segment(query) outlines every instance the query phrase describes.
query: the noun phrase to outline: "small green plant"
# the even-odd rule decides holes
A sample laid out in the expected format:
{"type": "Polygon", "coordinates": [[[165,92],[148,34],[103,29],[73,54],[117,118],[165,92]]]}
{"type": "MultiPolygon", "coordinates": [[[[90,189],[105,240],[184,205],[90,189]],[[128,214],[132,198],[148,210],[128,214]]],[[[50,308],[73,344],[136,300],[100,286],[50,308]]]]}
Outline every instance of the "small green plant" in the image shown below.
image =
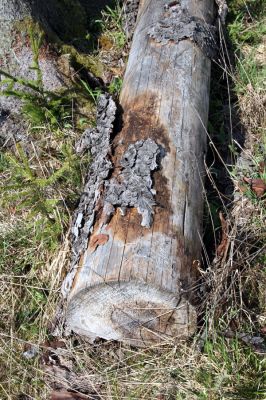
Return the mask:
{"type": "Polygon", "coordinates": [[[60,125],[64,126],[65,122],[70,119],[70,107],[71,103],[69,98],[62,93],[58,94],[54,92],[45,89],[43,81],[42,73],[39,62],[39,55],[41,47],[43,43],[44,35],[39,33],[34,33],[32,27],[29,32],[30,41],[33,54],[33,61],[30,69],[34,71],[37,77],[34,80],[13,76],[6,71],[0,70],[0,74],[5,78],[1,82],[2,89],[0,93],[5,96],[19,99],[22,103],[22,112],[26,118],[31,122],[33,126],[48,124],[53,127],[60,125]]]}
{"type": "Polygon", "coordinates": [[[264,387],[265,377],[265,360],[263,360],[248,347],[240,342],[238,339],[227,339],[218,336],[214,341],[207,339],[204,347],[204,351],[210,361],[216,366],[216,370],[209,371],[201,368],[199,378],[203,378],[209,388],[214,390],[222,395],[235,398],[241,400],[248,399],[246,400],[259,399],[264,400],[266,392],[264,387]],[[233,382],[234,390],[229,387],[233,382]],[[206,380],[206,374],[208,377],[206,380]]]}
{"type": "Polygon", "coordinates": [[[86,81],[82,79],[80,79],[79,82],[79,86],[84,95],[94,102],[96,105],[98,100],[98,99],[102,92],[100,88],[92,89],[86,81]]]}
{"type": "Polygon", "coordinates": [[[0,189],[1,197],[1,203],[3,207],[11,206],[26,213],[28,223],[35,231],[37,239],[45,239],[51,245],[56,244],[63,230],[68,219],[66,204],[75,201],[78,195],[73,188],[78,187],[81,179],[80,160],[73,151],[71,145],[67,144],[62,145],[56,160],[57,168],[45,168],[38,164],[36,160],[31,159],[19,144],[16,144],[16,154],[7,153],[5,156],[9,171],[9,175],[0,189]]]}
{"type": "Polygon", "coordinates": [[[118,77],[114,77],[111,82],[108,88],[109,92],[110,93],[114,96],[119,97],[119,95],[121,91],[123,82],[122,78],[118,77]]]}
{"type": "Polygon", "coordinates": [[[255,24],[251,24],[247,25],[244,20],[245,17],[243,13],[238,13],[235,18],[228,26],[229,35],[235,46],[242,46],[243,42],[254,45],[260,43],[262,36],[266,34],[266,29],[265,20],[262,20],[255,24]]]}
{"type": "Polygon", "coordinates": [[[114,45],[117,49],[122,49],[125,45],[127,40],[122,24],[122,8],[119,2],[116,1],[115,7],[106,6],[106,9],[102,13],[102,19],[96,21],[104,35],[109,37],[112,41],[114,45]]]}

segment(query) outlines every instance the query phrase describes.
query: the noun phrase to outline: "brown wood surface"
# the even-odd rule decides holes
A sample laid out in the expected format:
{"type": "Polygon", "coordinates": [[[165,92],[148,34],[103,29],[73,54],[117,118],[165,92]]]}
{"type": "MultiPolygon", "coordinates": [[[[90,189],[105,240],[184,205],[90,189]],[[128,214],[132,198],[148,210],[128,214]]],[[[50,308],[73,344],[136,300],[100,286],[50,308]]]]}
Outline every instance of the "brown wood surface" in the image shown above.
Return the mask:
{"type": "MultiPolygon", "coordinates": [[[[107,225],[101,224],[104,215],[99,214],[86,252],[81,259],[69,297],[66,321],[70,330],[89,336],[92,340],[96,337],[123,340],[138,346],[145,345],[164,339],[188,335],[194,331],[196,316],[192,303],[196,274],[196,265],[201,256],[201,244],[203,197],[203,162],[206,145],[206,127],[208,115],[210,70],[210,60],[192,40],[182,40],[177,43],[171,41],[166,44],[158,43],[148,35],[149,29],[162,19],[165,5],[170,2],[163,0],[143,0],[140,5],[139,13],[120,99],[123,110],[123,127],[112,143],[114,168],[113,177],[119,169],[119,160],[130,144],[140,140],[151,138],[160,146],[162,156],[159,168],[152,174],[153,187],[156,191],[153,223],[150,228],[141,226],[141,217],[135,208],[130,208],[124,217],[118,209],[107,225]],[[104,242],[96,247],[97,235],[104,235],[104,242]]],[[[213,0],[183,0],[182,5],[192,15],[212,24],[213,12],[213,0]]]]}

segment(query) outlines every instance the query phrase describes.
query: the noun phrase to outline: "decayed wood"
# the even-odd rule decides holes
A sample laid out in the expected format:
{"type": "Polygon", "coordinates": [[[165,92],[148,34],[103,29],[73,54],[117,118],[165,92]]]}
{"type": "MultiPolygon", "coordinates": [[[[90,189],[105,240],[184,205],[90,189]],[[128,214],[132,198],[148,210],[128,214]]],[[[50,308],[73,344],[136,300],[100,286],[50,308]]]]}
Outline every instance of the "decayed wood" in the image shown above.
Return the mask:
{"type": "MultiPolygon", "coordinates": [[[[104,146],[103,154],[99,154],[109,166],[96,190],[91,217],[78,214],[74,226],[77,237],[89,219],[89,228],[86,232],[88,243],[85,250],[77,256],[71,272],[66,279],[63,289],[67,302],[66,325],[68,329],[87,336],[93,340],[97,337],[122,340],[138,346],[146,345],[171,337],[187,336],[195,330],[196,313],[193,304],[193,288],[196,278],[196,265],[200,259],[203,198],[202,191],[203,161],[206,145],[206,126],[208,114],[210,70],[210,56],[214,53],[213,0],[184,0],[171,2],[163,0],[141,0],[139,8],[139,13],[121,95],[123,127],[113,140],[111,149],[104,146]]],[[[98,118],[100,125],[93,133],[99,139],[100,132],[110,138],[110,125],[104,130],[105,113],[99,113],[98,118]]],[[[111,100],[101,98],[109,111],[111,100]]],[[[97,152],[97,146],[90,145],[97,152]]]]}

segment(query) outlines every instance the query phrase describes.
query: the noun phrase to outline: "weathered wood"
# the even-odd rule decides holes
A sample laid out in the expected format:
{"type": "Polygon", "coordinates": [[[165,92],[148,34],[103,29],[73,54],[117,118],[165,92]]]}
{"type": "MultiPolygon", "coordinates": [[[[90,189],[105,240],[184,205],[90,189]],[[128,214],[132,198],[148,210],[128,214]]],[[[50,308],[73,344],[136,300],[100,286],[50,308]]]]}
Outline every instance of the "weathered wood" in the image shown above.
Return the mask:
{"type": "MultiPolygon", "coordinates": [[[[146,345],[171,337],[187,336],[195,330],[196,314],[193,304],[193,289],[196,279],[196,265],[201,255],[201,241],[203,198],[202,192],[203,162],[206,145],[206,128],[209,102],[210,56],[214,53],[213,26],[213,0],[184,0],[171,2],[163,0],[141,0],[138,18],[120,100],[123,111],[123,126],[112,142],[112,150],[104,151],[104,155],[112,164],[108,179],[104,176],[94,200],[93,222],[87,232],[88,245],[85,251],[79,255],[63,287],[63,292],[67,300],[66,326],[71,330],[94,339],[98,337],[123,340],[138,346],[146,345]]],[[[88,216],[83,221],[81,215],[75,230],[82,230],[88,216]]]]}

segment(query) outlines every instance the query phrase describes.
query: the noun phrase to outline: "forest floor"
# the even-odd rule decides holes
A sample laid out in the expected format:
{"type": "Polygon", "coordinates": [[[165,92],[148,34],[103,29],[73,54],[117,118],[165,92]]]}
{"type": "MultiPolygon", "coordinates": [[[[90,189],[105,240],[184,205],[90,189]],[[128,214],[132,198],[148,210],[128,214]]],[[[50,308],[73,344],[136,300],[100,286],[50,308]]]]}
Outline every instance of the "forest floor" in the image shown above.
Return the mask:
{"type": "MultiPolygon", "coordinates": [[[[220,52],[218,59],[213,63],[208,134],[209,144],[206,162],[206,179],[204,237],[200,284],[203,288],[198,331],[189,341],[159,345],[149,349],[141,350],[117,343],[100,341],[93,345],[78,337],[55,339],[50,335],[50,327],[60,296],[60,287],[69,262],[69,228],[71,216],[81,193],[90,157],[78,158],[74,151],[74,144],[86,127],[94,125],[97,98],[102,88],[91,87],[83,74],[77,83],[83,89],[82,99],[76,95],[70,106],[62,102],[51,107],[45,124],[40,124],[40,109],[26,108],[31,149],[30,154],[17,145],[8,150],[3,148],[0,156],[0,399],[50,399],[53,390],[52,399],[160,399],[179,400],[266,399],[266,251],[265,209],[266,173],[265,89],[266,75],[266,20],[265,3],[261,0],[230,0],[226,28],[219,26],[220,52]],[[72,106],[74,99],[79,107],[72,106]]],[[[89,62],[99,71],[107,89],[115,98],[119,97],[129,47],[122,26],[121,7],[105,9],[101,19],[95,22],[87,39],[93,43],[89,62]]]]}

